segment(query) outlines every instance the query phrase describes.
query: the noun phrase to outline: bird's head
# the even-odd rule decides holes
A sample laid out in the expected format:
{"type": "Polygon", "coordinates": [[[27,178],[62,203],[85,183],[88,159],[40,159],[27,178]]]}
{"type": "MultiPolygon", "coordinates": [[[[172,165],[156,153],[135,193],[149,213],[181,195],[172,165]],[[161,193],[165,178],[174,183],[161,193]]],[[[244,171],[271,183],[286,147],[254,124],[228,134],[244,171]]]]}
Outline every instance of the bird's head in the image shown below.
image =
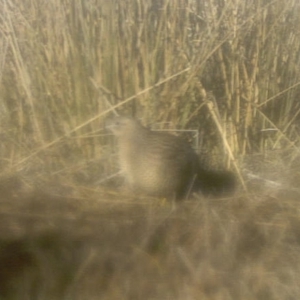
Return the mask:
{"type": "Polygon", "coordinates": [[[138,130],[144,129],[144,127],[135,119],[128,117],[116,117],[106,121],[106,128],[112,132],[115,136],[122,136],[124,135],[133,133],[138,130]]]}

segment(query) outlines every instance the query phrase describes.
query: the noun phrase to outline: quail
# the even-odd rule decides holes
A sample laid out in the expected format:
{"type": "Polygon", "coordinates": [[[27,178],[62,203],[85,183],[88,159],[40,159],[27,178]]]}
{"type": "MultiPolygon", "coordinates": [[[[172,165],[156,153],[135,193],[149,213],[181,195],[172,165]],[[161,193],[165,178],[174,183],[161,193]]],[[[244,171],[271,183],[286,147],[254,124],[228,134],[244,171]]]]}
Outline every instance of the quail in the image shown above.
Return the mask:
{"type": "Polygon", "coordinates": [[[118,147],[119,164],[126,183],[131,189],[139,191],[152,196],[172,197],[176,199],[181,199],[187,196],[190,192],[199,190],[205,194],[217,194],[222,192],[231,188],[232,182],[232,178],[226,173],[220,173],[206,170],[200,166],[198,155],[196,153],[188,143],[179,137],[168,133],[152,131],[141,124],[138,120],[128,117],[117,117],[107,121],[106,127],[117,137],[118,147]]]}

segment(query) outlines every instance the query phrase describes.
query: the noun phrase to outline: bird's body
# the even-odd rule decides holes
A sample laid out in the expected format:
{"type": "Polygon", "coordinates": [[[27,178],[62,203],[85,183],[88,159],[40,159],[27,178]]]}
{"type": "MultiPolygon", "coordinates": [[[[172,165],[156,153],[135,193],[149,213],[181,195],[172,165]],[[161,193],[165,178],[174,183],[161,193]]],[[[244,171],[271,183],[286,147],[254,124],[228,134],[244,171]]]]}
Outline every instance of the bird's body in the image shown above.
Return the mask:
{"type": "Polygon", "coordinates": [[[171,134],[160,132],[155,132],[143,126],[135,119],[124,117],[118,117],[108,122],[108,128],[117,136],[119,149],[119,163],[127,184],[132,188],[153,196],[162,196],[180,198],[184,197],[195,187],[199,185],[199,179],[201,176],[203,184],[205,180],[204,174],[199,174],[199,163],[197,155],[190,145],[180,138],[171,134]]]}

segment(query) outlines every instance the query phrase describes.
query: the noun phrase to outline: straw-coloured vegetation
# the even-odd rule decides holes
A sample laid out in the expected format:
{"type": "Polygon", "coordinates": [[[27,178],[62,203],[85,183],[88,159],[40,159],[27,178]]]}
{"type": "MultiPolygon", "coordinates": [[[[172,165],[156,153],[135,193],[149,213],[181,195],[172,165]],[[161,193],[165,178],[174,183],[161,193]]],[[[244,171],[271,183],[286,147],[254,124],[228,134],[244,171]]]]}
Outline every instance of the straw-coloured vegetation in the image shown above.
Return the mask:
{"type": "Polygon", "coordinates": [[[300,177],[299,151],[300,91],[300,6],[297,0],[231,0],[175,0],[171,1],[127,0],[80,0],[76,1],[4,0],[0,2],[0,164],[1,168],[0,193],[0,299],[285,299],[300,299],[299,183],[300,177]],[[189,200],[177,204],[130,194],[116,186],[118,170],[113,139],[104,128],[104,120],[114,114],[135,116],[154,129],[195,130],[186,138],[195,142],[202,163],[208,168],[233,170],[240,184],[235,196],[213,200],[193,194],[189,200]]]}

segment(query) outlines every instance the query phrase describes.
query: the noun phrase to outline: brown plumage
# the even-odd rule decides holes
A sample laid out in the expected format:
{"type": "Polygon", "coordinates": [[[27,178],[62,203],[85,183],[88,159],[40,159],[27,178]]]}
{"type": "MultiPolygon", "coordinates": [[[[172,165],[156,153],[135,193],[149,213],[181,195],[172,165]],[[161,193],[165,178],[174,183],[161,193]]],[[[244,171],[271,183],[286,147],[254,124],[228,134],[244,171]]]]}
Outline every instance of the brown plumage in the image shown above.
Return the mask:
{"type": "Polygon", "coordinates": [[[204,193],[211,193],[220,192],[227,187],[230,182],[224,174],[205,170],[200,167],[198,157],[196,153],[189,144],[180,138],[170,134],[161,132],[154,132],[143,126],[137,120],[126,117],[117,117],[107,122],[107,126],[118,139],[119,153],[119,163],[127,184],[132,188],[150,195],[183,198],[192,190],[199,189],[204,193]]]}

